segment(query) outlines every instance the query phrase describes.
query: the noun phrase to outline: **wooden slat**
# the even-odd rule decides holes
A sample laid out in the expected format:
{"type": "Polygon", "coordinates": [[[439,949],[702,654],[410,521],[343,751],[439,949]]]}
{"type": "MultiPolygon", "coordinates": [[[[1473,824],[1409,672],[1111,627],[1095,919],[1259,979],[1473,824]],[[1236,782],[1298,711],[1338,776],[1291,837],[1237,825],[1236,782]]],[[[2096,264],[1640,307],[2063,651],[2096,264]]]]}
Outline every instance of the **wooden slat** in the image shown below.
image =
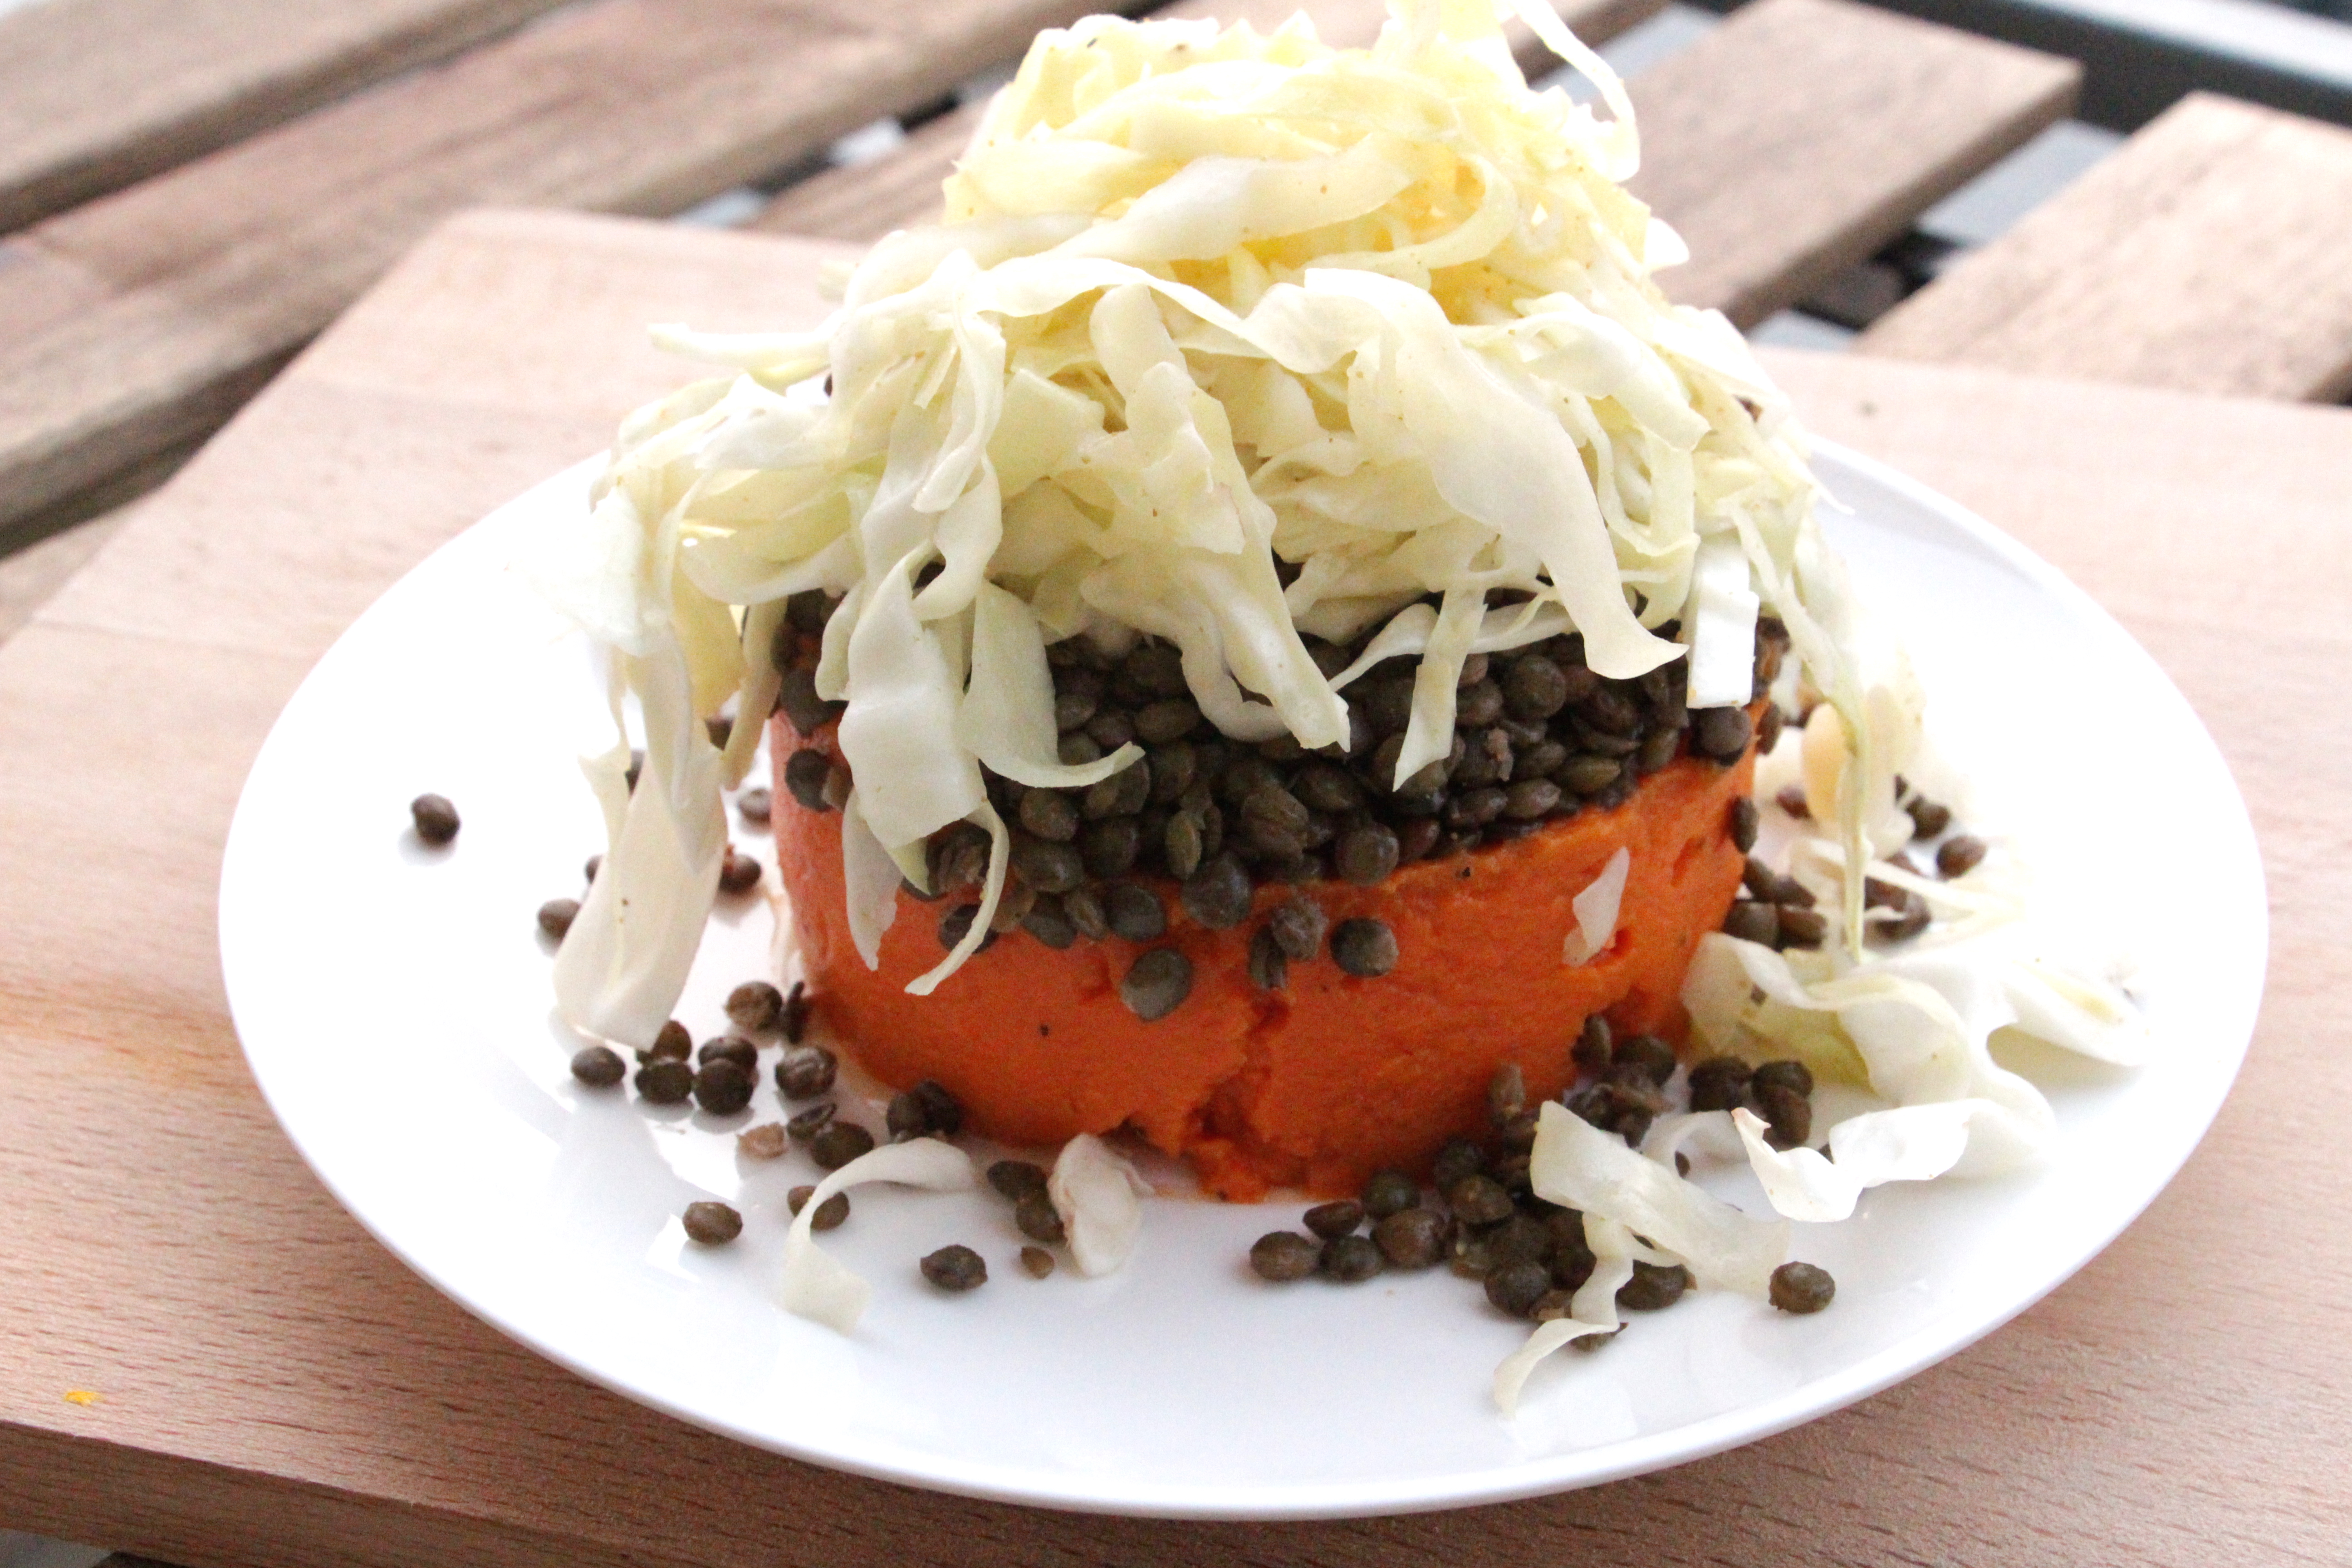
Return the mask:
{"type": "MultiPolygon", "coordinates": [[[[982,119],[984,104],[973,103],[922,124],[886,158],[820,173],[782,192],[748,226],[766,232],[870,241],[899,227],[932,220],[938,216],[940,187],[982,119]]],[[[1319,37],[1339,47],[1361,47],[1372,42],[1387,15],[1383,0],[1181,0],[1154,14],[1165,17],[1211,17],[1225,22],[1245,20],[1264,33],[1301,11],[1314,22],[1319,37]]],[[[1559,14],[1585,42],[1598,44],[1664,8],[1664,0],[1554,0],[1559,14]]],[[[1552,59],[1522,27],[1517,29],[1517,50],[1523,68],[1538,69],[1552,59]]]]}
{"type": "Polygon", "coordinates": [[[1643,134],[1643,167],[1632,187],[1687,239],[1694,259],[1661,278],[1676,300],[1720,309],[1744,328],[1789,305],[1904,232],[1919,213],[2064,114],[2079,90],[2080,68],[2068,61],[1839,0],[1757,0],[1693,46],[1630,83],[1643,134]]]}
{"type": "Polygon", "coordinates": [[[0,246],[0,526],[215,426],[267,376],[442,215],[473,202],[545,204],[646,214],[671,212],[788,162],[875,116],[935,98],[974,68],[1018,47],[1034,28],[1084,13],[1082,0],[600,0],[434,68],[406,76],[26,230],[0,246]]]}
{"type": "Polygon", "coordinates": [[[0,16],[0,230],[10,229],[190,159],[373,81],[451,54],[564,0],[53,0],[0,16]]]}
{"type": "Polygon", "coordinates": [[[2352,642],[2341,609],[2352,597],[2352,413],[1845,356],[1773,360],[1807,420],[1956,494],[2049,555],[2111,606],[2182,684],[2231,762],[2264,843],[2277,938],[2263,1022],[2238,1089],[2172,1187],[2083,1274],[1977,1347],[1852,1409],[1739,1450],[1635,1481],[1514,1505],[1417,1517],[1273,1526],[1086,1518],[960,1500],[858,1480],[734,1445],[586,1385],[437,1297],[333,1205],[273,1123],[239,1060],[219,987],[214,879],[232,804],[260,737],[315,657],[383,585],[488,507],[605,439],[619,409],[686,374],[646,345],[638,324],[695,307],[716,326],[814,320],[813,264],[844,249],[573,216],[485,216],[445,227],[212,444],[0,656],[0,1078],[10,1098],[0,1165],[0,1519],[67,1539],[104,1541],[192,1568],[983,1568],[1637,1563],[1672,1568],[1834,1564],[2245,1564],[2342,1561],[2341,1480],[2352,1458],[2352,1368],[2343,1352],[2352,1281],[2352,1177],[2334,1127],[2352,1091],[2352,748],[2323,722],[2352,642]]]}
{"type": "Polygon", "coordinates": [[[2240,395],[2334,402],[2352,392],[2352,131],[2201,93],[2182,100],[2001,237],[1968,257],[1874,325],[1856,344],[1868,353],[2240,395]]]}

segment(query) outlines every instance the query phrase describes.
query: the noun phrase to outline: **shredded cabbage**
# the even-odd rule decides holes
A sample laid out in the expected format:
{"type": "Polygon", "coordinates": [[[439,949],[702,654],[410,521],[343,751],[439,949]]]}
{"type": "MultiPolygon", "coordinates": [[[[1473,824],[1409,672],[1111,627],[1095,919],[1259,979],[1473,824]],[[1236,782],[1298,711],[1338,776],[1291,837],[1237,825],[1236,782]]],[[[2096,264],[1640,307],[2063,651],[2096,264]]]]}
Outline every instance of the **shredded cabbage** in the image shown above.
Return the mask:
{"type": "Polygon", "coordinates": [[[836,1194],[869,1182],[885,1182],[940,1191],[964,1190],[977,1184],[972,1162],[963,1151],[933,1137],[879,1146],[834,1171],[819,1182],[793,1221],[787,1237],[778,1299],[787,1310],[847,1333],[853,1331],[872,1294],[868,1283],[816,1245],[812,1227],[820,1206],[836,1194]]]}
{"type": "Polygon", "coordinates": [[[1630,851],[1621,847],[1612,854],[1597,878],[1571,900],[1578,925],[1566,935],[1563,945],[1563,961],[1570,965],[1582,965],[1606,949],[1616,931],[1622,909],[1622,900],[1630,872],[1630,851]]]}
{"type": "Polygon", "coordinates": [[[1132,1255],[1139,1236],[1142,1214],[1139,1199],[1153,1191],[1131,1164],[1095,1135],[1082,1133],[1067,1142],[1048,1178],[1048,1194],[1064,1225],[1073,1259],[1081,1273],[1090,1278],[1116,1271],[1132,1255]]]}
{"type": "MultiPolygon", "coordinates": [[[[947,222],[886,238],[846,278],[840,310],[814,331],[719,335],[664,327],[658,341],[731,371],[646,407],[625,423],[586,520],[540,578],[619,659],[614,676],[645,702],[765,713],[777,689],[764,654],[783,596],[815,587],[840,595],[816,672],[819,694],[845,703],[839,742],[857,787],[857,945],[869,963],[892,910],[878,868],[919,866],[924,837],[959,820],[990,827],[981,773],[1070,788],[1130,764],[1131,748],[1077,769],[1058,763],[1044,647],[1076,636],[1116,647],[1142,632],[1172,642],[1202,713],[1231,737],[1324,747],[1348,736],[1347,685],[1378,657],[1420,660],[1397,779],[1445,753],[1463,659],[1575,630],[1596,672],[1626,679],[1687,655],[1696,698],[1744,704],[1756,616],[1780,617],[1811,679],[1849,722],[1846,765],[1863,771],[1900,751],[1849,651],[1854,617],[1816,530],[1801,434],[1722,317],[1670,305],[1650,277],[1682,247],[1621,185],[1638,157],[1631,110],[1614,77],[1538,0],[1402,0],[1372,48],[1331,49],[1300,19],[1276,29],[1097,17],[1041,35],[945,187],[947,222]],[[1514,14],[1598,85],[1606,114],[1526,84],[1501,37],[1514,14]],[[1301,639],[1374,637],[1358,668],[1327,679],[1301,639]]],[[[692,942],[624,931],[619,912],[696,930],[706,912],[716,780],[691,725],[667,721],[646,738],[650,774],[627,814],[665,816],[676,852],[614,854],[558,966],[559,1001],[576,1026],[635,1041],[675,998],[692,942]]],[[[1868,848],[1858,786],[1846,837],[1858,865],[1868,848]]],[[[955,972],[976,941],[915,984],[925,991],[955,972]]],[[[988,927],[1003,879],[992,876],[973,931],[988,927]]]]}

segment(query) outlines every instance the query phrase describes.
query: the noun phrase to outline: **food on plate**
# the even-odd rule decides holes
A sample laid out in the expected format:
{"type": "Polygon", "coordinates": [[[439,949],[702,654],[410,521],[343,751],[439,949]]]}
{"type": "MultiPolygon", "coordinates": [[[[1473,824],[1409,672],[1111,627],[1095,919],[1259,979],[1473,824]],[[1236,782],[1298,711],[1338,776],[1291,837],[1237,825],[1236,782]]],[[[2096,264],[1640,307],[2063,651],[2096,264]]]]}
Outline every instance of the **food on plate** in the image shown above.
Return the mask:
{"type": "MultiPolygon", "coordinates": [[[[672,1011],[713,900],[762,877],[729,842],[720,795],[772,742],[771,819],[809,1007],[861,1067],[911,1099],[887,1145],[838,1119],[814,1131],[818,1204],[856,1181],[969,1186],[960,1130],[1063,1148],[1024,1229],[1059,1235],[1083,1275],[1118,1268],[1142,1229],[1141,1178],[1101,1136],[1123,1131],[1191,1161],[1211,1192],[1251,1199],[1282,1184],[1363,1205],[1311,1246],[1315,1269],[1343,1281],[1447,1255],[1537,1335],[1496,1376],[1506,1407],[1540,1357],[1700,1288],[1771,1295],[1793,1218],[1837,1218],[1868,1185],[2030,1159],[2051,1131],[2047,1102],[1988,1053],[2003,1026],[2121,1060],[2135,1049],[2137,1015],[2116,986],[2058,958],[2018,857],[1993,837],[1950,836],[1958,780],[1925,743],[1919,688],[1822,539],[1802,432],[1726,321],[1669,303],[1653,277],[1682,247],[1622,186],[1637,158],[1632,111],[1615,78],[1537,0],[1504,7],[1403,0],[1370,50],[1331,50],[1310,29],[1096,18],[1042,35],[946,185],[946,221],[890,236],[845,276],[840,310],[814,330],[722,335],[665,328],[668,344],[729,368],[630,416],[582,522],[535,567],[605,651],[623,731],[589,766],[612,842],[555,961],[562,1014],[585,1035],[649,1047],[672,1011]],[[1501,37],[1514,13],[1598,88],[1598,109],[1525,84],[1501,37]],[[1735,1160],[1756,1172],[1776,1213],[1747,1215],[1685,1173],[1735,1160]],[[1816,1116],[1816,1078],[1870,1110],[1816,1116]]],[[[846,1328],[866,1288],[814,1247],[804,1207],[788,1246],[787,1303],[846,1328]]],[[[1304,1272],[1301,1247],[1269,1237],[1251,1261],[1268,1279],[1304,1272]]],[[[820,1070],[803,1046],[776,1070],[785,1097],[820,1070]]]]}

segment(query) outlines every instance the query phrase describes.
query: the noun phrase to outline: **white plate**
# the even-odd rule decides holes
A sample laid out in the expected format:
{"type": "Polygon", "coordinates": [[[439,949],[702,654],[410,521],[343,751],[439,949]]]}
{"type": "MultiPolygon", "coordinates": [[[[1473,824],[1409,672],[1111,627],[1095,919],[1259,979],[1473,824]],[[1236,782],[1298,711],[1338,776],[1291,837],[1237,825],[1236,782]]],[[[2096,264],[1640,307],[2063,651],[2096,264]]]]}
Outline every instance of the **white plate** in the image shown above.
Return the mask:
{"type": "MultiPolygon", "coordinates": [[[[1799,1320],[1731,1296],[1694,1296],[1595,1354],[1557,1356],[1532,1379],[1518,1419],[1497,1417],[1487,1381],[1524,1333],[1444,1269],[1359,1285],[1264,1286],[1243,1265],[1249,1241],[1298,1209],[1154,1202],[1139,1258],[1115,1278],[1028,1279],[1001,1201],[865,1188],[831,1246],[877,1289],[853,1338],[786,1316],[771,1303],[790,1186],[815,1179],[802,1152],[765,1166],[736,1158],[731,1131],[777,1113],[772,1084],[738,1118],[656,1110],[569,1079],[572,1041],[551,1015],[537,905],[576,891],[602,825],[572,759],[602,743],[603,710],[585,654],[507,564],[533,521],[578,502],[584,468],[537,488],[443,548],[379,600],[324,657],[277,721],[245,788],[224,862],[219,921],[228,996],[255,1075],[296,1145],[336,1196],[395,1254],[469,1310],[595,1383],[742,1441],[891,1480],[1022,1502],[1132,1513],[1254,1519],[1370,1514],[1493,1501],[1620,1478],[1725,1449],[1855,1401],[1970,1343],[2064,1280],[2139,1213],[2189,1154],[2227,1092],[2252,1028],[2265,955],[2265,901],[2251,826],[2216,748],[2159,668],[2076,588],[1990,526],[1879,465],[1825,447],[1822,474],[1850,508],[1829,529],[1875,603],[1897,606],[1947,742],[1965,749],[1983,786],[2063,850],[2051,868],[2137,944],[2160,1056],[2136,1074],[2060,1063],[2058,1154],[2030,1177],[1877,1188],[1845,1226],[1799,1226],[1795,1253],[1828,1267],[1840,1284],[1832,1310],[1799,1320]],[[977,1245],[992,1267],[984,1289],[948,1299],[920,1282],[913,1260],[954,1239],[977,1245]],[[428,789],[452,797],[466,825],[448,852],[425,851],[406,830],[408,799],[428,789]],[[742,1240],[713,1250],[686,1243],[677,1215],[705,1196],[745,1212],[742,1240]]],[[[714,921],[680,1015],[701,1038],[719,1031],[726,989],[765,970],[772,917],[758,901],[714,921]]]]}

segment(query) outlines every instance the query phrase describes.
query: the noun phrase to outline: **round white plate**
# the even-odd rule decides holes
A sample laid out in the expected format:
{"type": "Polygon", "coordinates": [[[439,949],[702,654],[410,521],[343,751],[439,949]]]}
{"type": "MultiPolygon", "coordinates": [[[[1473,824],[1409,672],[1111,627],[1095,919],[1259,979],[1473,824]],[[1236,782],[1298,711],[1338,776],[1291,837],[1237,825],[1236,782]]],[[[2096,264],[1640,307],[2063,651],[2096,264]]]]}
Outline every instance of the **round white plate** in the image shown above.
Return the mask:
{"type": "MultiPolygon", "coordinates": [[[[574,1042],[552,1015],[537,905],[577,890],[602,823],[573,761],[609,734],[587,654],[509,565],[528,529],[580,502],[585,468],[541,485],[436,552],[347,630],[287,705],[246,784],[223,867],[219,923],[228,997],[256,1078],[298,1148],[335,1195],[397,1256],[475,1314],[599,1384],[743,1441],[886,1479],[1022,1502],[1132,1513],[1262,1519],[1390,1512],[1493,1501],[1620,1478],[1725,1449],[1855,1401],[1969,1344],[2052,1289],[2120,1232],[2185,1160],[2226,1094],[2252,1029],[2266,948],[2265,900],[2252,829],[2222,761],[2180,695],[2116,624],[2044,563],[1962,510],[1871,461],[1825,447],[1820,470],[1846,507],[1828,526],[1872,599],[1898,616],[1934,702],[1936,731],[1983,789],[2059,851],[2047,869],[2134,947],[2160,1051],[2141,1071],[2041,1063],[2063,1129],[2053,1160],[2027,1177],[1879,1187],[1844,1226],[1797,1227],[1796,1249],[1838,1279],[1833,1309],[1800,1320],[1728,1295],[1694,1295],[1596,1353],[1553,1357],[1507,1422],[1488,1400],[1490,1371],[1525,1334],[1444,1268],[1353,1286],[1261,1284],[1243,1261],[1255,1236],[1297,1221],[1298,1205],[1152,1202],[1139,1257],[1110,1279],[1027,1278],[1001,1199],[864,1188],[829,1246],[877,1289],[852,1337],[785,1315],[772,1303],[791,1186],[816,1179],[803,1152],[765,1164],[737,1158],[732,1131],[779,1113],[772,1084],[729,1120],[581,1088],[567,1074],[574,1042]],[[919,1279],[916,1258],[959,1239],[987,1257],[990,1283],[951,1299],[919,1279]],[[451,849],[428,851],[407,831],[407,801],[428,789],[456,801],[465,827],[451,849]],[[706,1196],[744,1211],[742,1239],[720,1249],[687,1243],[677,1215],[706,1196]]],[[[701,1039],[720,1031],[727,989],[767,971],[773,917],[756,899],[715,919],[679,1014],[701,1039]]],[[[730,815],[740,843],[768,861],[772,850],[730,815]]]]}

